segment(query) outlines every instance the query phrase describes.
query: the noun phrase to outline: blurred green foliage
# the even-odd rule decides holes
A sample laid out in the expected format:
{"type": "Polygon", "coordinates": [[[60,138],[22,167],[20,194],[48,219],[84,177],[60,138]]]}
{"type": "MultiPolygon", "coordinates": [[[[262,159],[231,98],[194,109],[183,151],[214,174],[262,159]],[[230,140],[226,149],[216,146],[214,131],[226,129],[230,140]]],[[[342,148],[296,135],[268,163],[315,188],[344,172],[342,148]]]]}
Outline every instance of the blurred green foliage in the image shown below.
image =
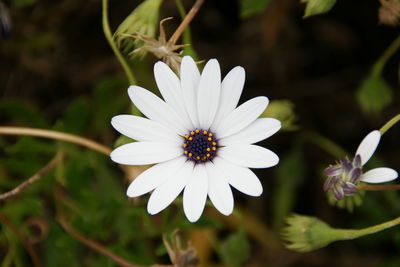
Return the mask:
{"type": "Polygon", "coordinates": [[[272,0],[240,0],[240,15],[242,19],[248,18],[254,15],[263,11],[271,1],[272,0]]]}
{"type": "Polygon", "coordinates": [[[317,15],[325,13],[330,11],[336,3],[336,0],[301,0],[301,2],[306,3],[306,7],[305,12],[303,18],[308,18],[308,17],[317,15]]]}

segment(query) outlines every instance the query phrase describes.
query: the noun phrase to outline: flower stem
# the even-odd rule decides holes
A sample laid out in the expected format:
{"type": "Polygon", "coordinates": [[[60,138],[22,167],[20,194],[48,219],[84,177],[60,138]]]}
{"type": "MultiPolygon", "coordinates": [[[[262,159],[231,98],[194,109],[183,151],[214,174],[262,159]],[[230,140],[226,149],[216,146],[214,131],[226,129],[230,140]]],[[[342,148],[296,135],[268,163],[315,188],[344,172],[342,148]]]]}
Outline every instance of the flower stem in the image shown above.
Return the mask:
{"type": "Polygon", "coordinates": [[[400,47],[400,36],[398,36],[384,52],[380,57],[375,63],[373,67],[371,72],[373,76],[380,76],[386,63],[400,47]]]}
{"type": "Polygon", "coordinates": [[[136,80],[128,64],[117,47],[113,39],[109,23],[108,14],[108,0],[102,0],[102,22],[104,34],[107,40],[115,55],[119,61],[121,65],[124,70],[130,85],[136,84],[136,80]]]}
{"type": "Polygon", "coordinates": [[[399,224],[400,224],[400,217],[399,217],[392,220],[376,225],[362,229],[355,230],[353,229],[333,229],[338,232],[337,233],[339,236],[340,234],[342,238],[337,240],[346,240],[353,239],[367,235],[371,234],[390,228],[399,224]]]}
{"type": "Polygon", "coordinates": [[[101,153],[105,155],[109,156],[112,150],[110,148],[89,139],[79,136],[62,132],[50,130],[32,128],[24,127],[18,127],[0,126],[0,135],[20,135],[41,137],[46,138],[60,140],[84,146],[93,150],[101,153]]]}
{"type": "Polygon", "coordinates": [[[313,132],[307,132],[302,135],[303,139],[309,142],[318,146],[334,157],[339,158],[343,157],[348,154],[345,150],[335,143],[327,138],[317,133],[313,132]]]}
{"type": "Polygon", "coordinates": [[[359,185],[358,188],[359,190],[372,191],[390,190],[400,190],[400,186],[399,184],[395,184],[393,185],[359,185]]]}
{"type": "Polygon", "coordinates": [[[379,131],[380,131],[381,135],[382,135],[393,126],[398,122],[400,121],[400,114],[398,114],[395,116],[390,120],[383,126],[381,127],[379,131]]]}
{"type": "Polygon", "coordinates": [[[205,0],[196,0],[195,4],[193,6],[184,19],[173,34],[170,38],[168,42],[174,44],[178,41],[179,38],[182,34],[186,28],[192,20],[199,10],[204,1],[205,0]]]}

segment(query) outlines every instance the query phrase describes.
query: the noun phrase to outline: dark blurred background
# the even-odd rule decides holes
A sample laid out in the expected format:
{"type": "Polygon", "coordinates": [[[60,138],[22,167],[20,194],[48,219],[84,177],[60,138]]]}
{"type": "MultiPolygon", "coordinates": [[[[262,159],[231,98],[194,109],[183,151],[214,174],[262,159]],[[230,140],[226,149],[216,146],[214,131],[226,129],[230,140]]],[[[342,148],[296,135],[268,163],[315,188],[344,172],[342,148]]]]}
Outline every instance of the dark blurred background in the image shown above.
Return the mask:
{"type": "MultiPolygon", "coordinates": [[[[245,19],[240,18],[240,1],[219,0],[215,1],[207,0],[191,24],[193,47],[201,59],[218,58],[224,75],[237,64],[246,69],[246,83],[241,102],[258,95],[266,95],[272,100],[290,100],[294,106],[297,130],[283,131],[262,143],[281,157],[280,167],[264,170],[256,170],[264,186],[265,193],[259,198],[250,198],[235,191],[235,199],[239,206],[254,213],[278,239],[284,216],[291,212],[318,216],[337,228],[362,228],[400,216],[399,194],[395,192],[366,192],[363,205],[350,212],[330,205],[322,189],[323,179],[321,171],[336,159],[313,142],[310,133],[316,133],[333,141],[349,152],[351,158],[359,143],[368,132],[379,128],[399,111],[399,52],[387,62],[382,75],[393,90],[392,102],[377,114],[364,113],[356,99],[356,93],[362,82],[368,75],[374,63],[399,34],[399,28],[381,25],[378,18],[379,0],[338,1],[329,13],[304,19],[304,4],[291,0],[271,0],[263,11],[245,19]]],[[[101,22],[101,1],[54,0],[5,0],[13,25],[10,34],[0,40],[0,124],[33,127],[52,127],[62,118],[79,115],[71,110],[71,104],[86,106],[87,122],[93,115],[107,110],[102,117],[96,117],[93,127],[78,126],[74,128],[60,127],[66,131],[86,136],[112,147],[118,136],[109,124],[111,116],[130,111],[126,90],[128,83],[120,66],[104,37],[101,22]],[[22,109],[30,109],[42,116],[44,122],[30,121],[20,114],[22,109]],[[96,93],[104,87],[112,88],[103,95],[96,93]],[[96,101],[103,96],[105,101],[96,101]]],[[[302,254],[291,252],[277,245],[273,253],[267,253],[250,237],[251,253],[244,265],[253,266],[399,266],[400,233],[396,228],[357,240],[336,243],[315,252],[302,254]]],[[[399,125],[385,134],[371,165],[386,166],[399,169],[400,164],[399,125]]],[[[150,55],[131,62],[140,87],[155,88],[151,67],[157,59],[150,55]]],[[[112,0],[108,2],[111,27],[114,31],[121,22],[141,1],[112,0]]],[[[169,36],[181,21],[174,1],[165,0],[160,11],[160,18],[173,16],[174,20],[165,24],[169,36]]],[[[184,0],[183,4],[187,10],[191,7],[192,1],[184,0]]],[[[8,153],[1,153],[2,157],[8,157],[8,153]]],[[[15,139],[5,139],[12,143],[15,139]]],[[[210,262],[217,261],[212,256],[210,262]]]]}

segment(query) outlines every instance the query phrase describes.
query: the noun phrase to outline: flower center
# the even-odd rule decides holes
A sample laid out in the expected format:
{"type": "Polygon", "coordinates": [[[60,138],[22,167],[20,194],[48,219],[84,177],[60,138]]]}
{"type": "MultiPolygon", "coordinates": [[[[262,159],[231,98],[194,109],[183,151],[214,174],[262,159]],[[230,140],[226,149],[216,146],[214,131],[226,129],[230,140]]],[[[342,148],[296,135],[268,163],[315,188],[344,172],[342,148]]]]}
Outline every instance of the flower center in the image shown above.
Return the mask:
{"type": "Polygon", "coordinates": [[[188,134],[184,136],[184,145],[183,143],[184,153],[188,159],[193,161],[196,163],[205,162],[214,158],[216,154],[217,148],[217,140],[212,132],[200,129],[195,129],[188,134]]]}

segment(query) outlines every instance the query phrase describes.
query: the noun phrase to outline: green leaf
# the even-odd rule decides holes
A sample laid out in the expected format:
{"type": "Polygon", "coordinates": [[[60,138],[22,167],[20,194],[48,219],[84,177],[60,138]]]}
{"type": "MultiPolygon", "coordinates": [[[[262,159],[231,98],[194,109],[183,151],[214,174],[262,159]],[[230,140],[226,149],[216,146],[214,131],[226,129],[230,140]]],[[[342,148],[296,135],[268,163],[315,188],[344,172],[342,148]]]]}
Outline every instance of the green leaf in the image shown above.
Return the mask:
{"type": "Polygon", "coordinates": [[[336,0],[304,0],[302,1],[307,3],[306,6],[305,13],[303,17],[304,18],[308,18],[308,17],[321,14],[326,13],[332,9],[336,2],[336,0]]]}
{"type": "Polygon", "coordinates": [[[274,100],[269,103],[269,104],[266,110],[262,113],[261,117],[269,117],[277,119],[282,122],[282,126],[281,130],[286,131],[291,131],[296,130],[299,128],[296,124],[297,116],[294,110],[295,106],[294,106],[293,102],[292,102],[288,100],[274,100]]]}
{"type": "Polygon", "coordinates": [[[126,51],[130,51],[142,45],[142,41],[125,36],[123,34],[129,34],[138,33],[150,37],[154,37],[156,32],[157,27],[159,22],[159,10],[162,0],[145,0],[131,12],[131,13],[119,26],[114,34],[114,37],[117,41],[118,45],[126,51]]]}
{"type": "Polygon", "coordinates": [[[232,234],[222,243],[220,247],[219,252],[224,263],[228,266],[236,267],[237,266],[243,266],[244,261],[248,259],[250,255],[250,245],[243,228],[236,232],[232,234]]]}
{"type": "Polygon", "coordinates": [[[258,13],[262,12],[271,1],[272,0],[241,0],[240,3],[240,17],[243,19],[247,18],[258,13]]]}
{"type": "Polygon", "coordinates": [[[381,75],[375,75],[371,74],[363,81],[356,94],[357,100],[363,112],[368,115],[377,115],[392,102],[393,96],[392,90],[390,86],[386,82],[381,75]]]}
{"type": "Polygon", "coordinates": [[[23,123],[24,125],[32,127],[45,128],[50,127],[43,117],[37,110],[36,108],[26,103],[23,103],[19,101],[4,99],[0,101],[0,112],[3,116],[7,116],[11,120],[23,123]]]}
{"type": "Polygon", "coordinates": [[[296,200],[296,191],[299,184],[304,180],[305,170],[306,165],[303,159],[303,154],[301,149],[299,146],[295,146],[289,154],[282,158],[282,162],[278,165],[277,174],[277,183],[276,187],[274,191],[274,204],[273,217],[274,219],[273,224],[274,228],[278,230],[282,227],[285,217],[291,212],[296,200]]]}
{"type": "Polygon", "coordinates": [[[87,99],[81,97],[76,99],[69,105],[64,114],[64,121],[66,129],[65,130],[72,133],[77,134],[84,134],[89,127],[90,129],[89,125],[90,119],[89,121],[90,116],[89,103],[87,99]]]}

